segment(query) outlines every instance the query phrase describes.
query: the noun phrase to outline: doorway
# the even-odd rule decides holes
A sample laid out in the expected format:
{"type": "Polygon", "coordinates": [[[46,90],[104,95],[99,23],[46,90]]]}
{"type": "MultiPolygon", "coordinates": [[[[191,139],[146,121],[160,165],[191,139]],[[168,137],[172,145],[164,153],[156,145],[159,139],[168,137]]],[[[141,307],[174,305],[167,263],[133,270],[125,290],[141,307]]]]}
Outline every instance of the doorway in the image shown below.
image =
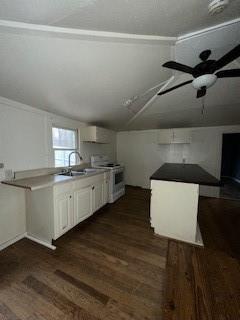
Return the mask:
{"type": "Polygon", "coordinates": [[[232,133],[230,134],[223,134],[222,153],[221,177],[221,182],[222,180],[223,185],[220,190],[220,197],[227,199],[233,199],[240,200],[240,133],[232,133]]]}

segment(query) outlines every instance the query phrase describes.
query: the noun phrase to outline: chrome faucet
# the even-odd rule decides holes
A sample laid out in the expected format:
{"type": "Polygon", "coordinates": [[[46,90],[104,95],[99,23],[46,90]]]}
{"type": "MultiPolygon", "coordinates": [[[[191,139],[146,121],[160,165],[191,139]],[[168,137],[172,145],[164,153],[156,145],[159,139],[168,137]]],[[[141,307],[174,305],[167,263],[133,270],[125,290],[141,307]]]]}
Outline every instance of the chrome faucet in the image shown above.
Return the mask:
{"type": "Polygon", "coordinates": [[[70,153],[69,156],[69,157],[68,161],[69,159],[68,163],[69,165],[68,166],[71,171],[71,158],[72,154],[77,154],[79,157],[80,161],[84,160],[83,159],[78,151],[74,151],[70,153]]]}

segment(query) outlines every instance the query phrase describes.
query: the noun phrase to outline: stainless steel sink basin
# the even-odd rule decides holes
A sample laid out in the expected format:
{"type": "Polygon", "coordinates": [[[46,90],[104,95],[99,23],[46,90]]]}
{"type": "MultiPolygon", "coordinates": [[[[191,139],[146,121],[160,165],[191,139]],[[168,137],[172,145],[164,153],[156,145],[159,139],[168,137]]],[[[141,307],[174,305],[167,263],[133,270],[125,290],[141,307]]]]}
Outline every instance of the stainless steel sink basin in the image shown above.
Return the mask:
{"type": "Polygon", "coordinates": [[[70,176],[82,176],[87,174],[85,172],[81,172],[73,171],[72,172],[68,172],[60,173],[57,175],[70,176]]]}
{"type": "Polygon", "coordinates": [[[60,173],[57,175],[72,176],[81,176],[90,174],[96,172],[97,170],[93,168],[84,168],[86,169],[74,170],[70,171],[72,172],[66,172],[60,173]]]}

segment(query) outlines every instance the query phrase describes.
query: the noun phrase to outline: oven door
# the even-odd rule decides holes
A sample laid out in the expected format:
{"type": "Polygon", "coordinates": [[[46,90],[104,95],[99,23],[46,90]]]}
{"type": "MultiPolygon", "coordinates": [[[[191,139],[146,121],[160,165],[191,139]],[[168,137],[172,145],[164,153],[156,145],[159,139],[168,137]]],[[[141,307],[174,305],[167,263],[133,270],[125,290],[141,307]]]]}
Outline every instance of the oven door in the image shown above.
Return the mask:
{"type": "Polygon", "coordinates": [[[112,180],[111,178],[112,185],[112,189],[111,191],[113,194],[124,188],[125,183],[124,180],[124,168],[118,168],[120,169],[112,170],[112,180]]]}

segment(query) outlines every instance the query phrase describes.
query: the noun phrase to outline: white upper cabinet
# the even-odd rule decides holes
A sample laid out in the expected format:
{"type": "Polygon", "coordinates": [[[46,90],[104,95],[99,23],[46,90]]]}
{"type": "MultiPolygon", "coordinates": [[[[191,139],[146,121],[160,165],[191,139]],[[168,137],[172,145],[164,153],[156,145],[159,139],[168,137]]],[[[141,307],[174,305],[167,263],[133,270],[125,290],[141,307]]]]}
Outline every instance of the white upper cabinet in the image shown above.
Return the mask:
{"type": "Polygon", "coordinates": [[[101,143],[106,144],[111,142],[111,137],[113,133],[113,132],[107,129],[95,126],[88,126],[80,129],[80,141],[83,142],[88,142],[101,143]]]}
{"type": "Polygon", "coordinates": [[[158,144],[171,144],[173,141],[173,130],[169,129],[161,129],[163,130],[159,130],[158,135],[158,144]]]}
{"type": "Polygon", "coordinates": [[[188,129],[174,129],[173,132],[173,143],[178,144],[186,144],[191,143],[191,131],[188,129]]]}
{"type": "Polygon", "coordinates": [[[191,130],[189,129],[162,129],[158,131],[158,144],[187,144],[191,143],[191,130]]]}

